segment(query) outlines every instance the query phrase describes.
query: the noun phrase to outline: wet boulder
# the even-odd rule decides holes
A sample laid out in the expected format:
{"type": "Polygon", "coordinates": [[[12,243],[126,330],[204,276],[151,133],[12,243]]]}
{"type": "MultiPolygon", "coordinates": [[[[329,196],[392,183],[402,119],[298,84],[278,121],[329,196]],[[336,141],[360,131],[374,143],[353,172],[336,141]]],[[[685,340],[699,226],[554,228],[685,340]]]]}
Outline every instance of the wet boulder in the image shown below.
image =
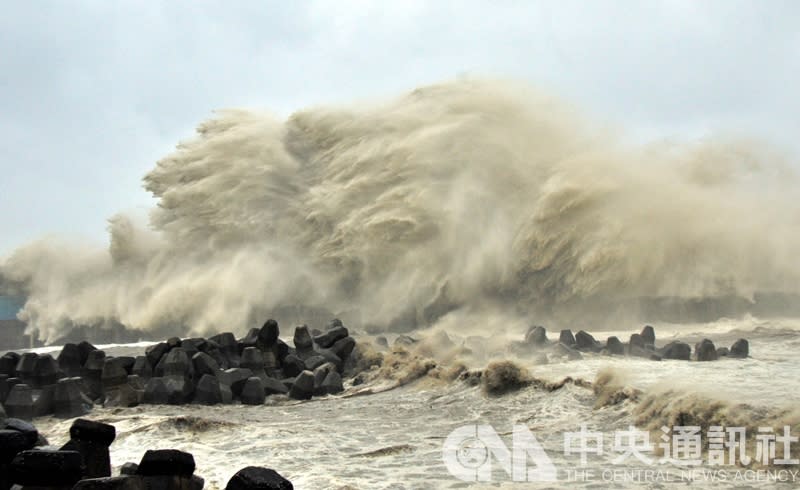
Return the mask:
{"type": "Polygon", "coordinates": [[[192,476],[196,467],[193,455],[189,453],[173,449],[161,449],[159,450],[147,450],[143,456],[138,466],[137,473],[142,476],[176,475],[185,476],[192,476]]]}
{"type": "Polygon", "coordinates": [[[712,341],[708,339],[703,339],[695,345],[695,360],[703,362],[704,361],[713,361],[718,359],[716,349],[712,341]]]}
{"type": "Polygon", "coordinates": [[[18,353],[12,352],[8,352],[3,355],[0,359],[0,374],[4,374],[11,378],[16,377],[16,367],[19,362],[20,357],[18,353]]]}
{"type": "Polygon", "coordinates": [[[182,347],[175,347],[166,354],[155,368],[154,372],[156,376],[171,377],[180,376],[190,378],[194,376],[194,369],[191,361],[182,347]]]}
{"type": "Polygon", "coordinates": [[[20,357],[16,367],[16,374],[22,381],[24,383],[32,387],[35,387],[34,378],[37,357],[39,356],[35,353],[27,352],[29,353],[23,353],[20,357]]]}
{"type": "Polygon", "coordinates": [[[664,359],[683,360],[688,361],[691,357],[691,347],[683,341],[671,341],[659,350],[659,352],[664,359]]]}
{"type": "Polygon", "coordinates": [[[194,403],[206,405],[212,405],[222,403],[222,396],[219,381],[216,376],[209,374],[203,374],[196,387],[194,393],[194,403]]]}
{"type": "Polygon", "coordinates": [[[8,381],[9,377],[5,374],[0,374],[0,407],[5,401],[10,390],[10,387],[8,381]]]}
{"type": "Polygon", "coordinates": [[[107,390],[105,394],[104,407],[133,407],[139,405],[143,399],[143,390],[138,389],[129,382],[130,378],[136,379],[138,384],[140,382],[138,376],[129,376],[125,383],[121,384],[107,390]]]}
{"type": "Polygon", "coordinates": [[[114,477],[110,477],[83,479],[76,483],[71,490],[148,490],[142,478],[137,475],[122,475],[114,477]]]}
{"type": "Polygon", "coordinates": [[[572,347],[576,344],[576,340],[571,330],[569,329],[563,329],[560,333],[559,338],[559,342],[564,345],[568,347],[572,347]]]}
{"type": "Polygon", "coordinates": [[[266,396],[288,394],[289,390],[287,386],[279,380],[271,377],[267,377],[261,380],[263,385],[266,396]]]}
{"type": "Polygon", "coordinates": [[[716,351],[717,355],[718,358],[727,357],[729,356],[730,352],[728,348],[726,347],[717,347],[716,351]]]}
{"type": "Polygon", "coordinates": [[[337,341],[349,336],[349,332],[347,328],[343,326],[334,326],[323,333],[313,338],[314,343],[320,347],[325,348],[329,348],[337,341]]]}
{"type": "Polygon", "coordinates": [[[170,375],[162,378],[167,391],[168,403],[174,405],[179,405],[187,403],[191,400],[195,387],[190,378],[182,375],[170,375]]]}
{"type": "Polygon", "coordinates": [[[89,342],[84,340],[77,344],[80,355],[81,363],[82,367],[87,361],[89,357],[90,352],[98,350],[94,345],[89,342]]]}
{"type": "Polygon", "coordinates": [[[253,373],[258,374],[264,371],[264,357],[262,351],[255,347],[246,347],[242,352],[239,366],[242,368],[251,370],[253,373]]]}
{"type": "Polygon", "coordinates": [[[61,418],[72,418],[81,416],[89,413],[92,405],[91,401],[85,396],[80,386],[80,378],[72,377],[59,380],[55,387],[53,407],[55,416],[61,418]]]}
{"type": "Polygon", "coordinates": [[[103,367],[101,375],[101,380],[104,391],[107,391],[127,382],[128,373],[124,367],[125,361],[123,358],[106,358],[103,367]]]}
{"type": "Polygon", "coordinates": [[[113,425],[82,419],[76,419],[70,429],[70,437],[69,448],[75,450],[80,454],[84,478],[91,478],[106,477],[111,475],[111,468],[109,447],[116,438],[116,430],[113,425]]]}
{"type": "Polygon", "coordinates": [[[319,387],[319,391],[323,394],[327,394],[328,395],[341,393],[344,389],[343,385],[343,381],[340,374],[335,370],[331,370],[327,375],[319,387]]]}
{"type": "Polygon", "coordinates": [[[238,353],[240,354],[245,348],[250,347],[257,347],[260,330],[259,328],[251,328],[245,336],[238,341],[238,353]]]}
{"type": "Polygon", "coordinates": [[[239,397],[242,389],[246,380],[255,374],[250,370],[245,368],[231,368],[220,373],[220,383],[229,387],[234,397],[239,397]]]}
{"type": "Polygon", "coordinates": [[[300,374],[305,368],[305,364],[303,360],[293,354],[289,354],[283,361],[282,368],[284,375],[290,377],[294,377],[300,374]]]}
{"type": "Polygon", "coordinates": [[[147,347],[145,351],[145,355],[148,360],[150,364],[153,368],[158,365],[164,355],[169,351],[169,345],[165,342],[161,342],[147,347]]]}
{"type": "Polygon", "coordinates": [[[261,378],[253,376],[247,379],[241,391],[240,398],[243,404],[250,405],[262,405],[265,401],[266,394],[264,388],[261,378]]]}
{"type": "Polygon", "coordinates": [[[216,377],[221,370],[219,364],[209,354],[202,352],[198,352],[192,357],[192,361],[194,372],[196,377],[201,377],[206,374],[208,374],[216,377]]]}
{"type": "Polygon", "coordinates": [[[291,482],[272,469],[251,466],[242,469],[232,476],[224,490],[293,490],[293,486],[291,482]]]}
{"type": "Polygon", "coordinates": [[[612,336],[607,339],[606,347],[605,347],[609,354],[614,355],[625,355],[625,347],[618,337],[612,336]]]}
{"type": "Polygon", "coordinates": [[[30,444],[24,434],[23,434],[18,431],[6,429],[0,429],[0,467],[8,463],[19,453],[25,450],[33,448],[33,444],[30,444]]]}
{"type": "Polygon", "coordinates": [[[140,377],[141,379],[146,380],[153,376],[153,367],[150,362],[147,356],[137,356],[131,369],[131,373],[140,377]]]}
{"type": "MultiPolygon", "coordinates": [[[[217,335],[210,337],[209,341],[213,342],[218,346],[221,353],[230,363],[235,360],[238,360],[239,354],[238,345],[235,336],[230,332],[224,332],[217,335]]],[[[231,368],[236,366],[230,365],[231,368]]],[[[234,364],[238,365],[238,361],[234,364]]]]}
{"type": "Polygon", "coordinates": [[[199,352],[201,352],[206,343],[206,340],[202,338],[189,338],[182,340],[181,347],[184,351],[189,359],[192,359],[193,356],[199,352]]]}
{"type": "Polygon", "coordinates": [[[650,346],[654,346],[656,339],[654,329],[651,325],[647,325],[642,328],[640,335],[644,341],[645,347],[650,346]]]}
{"type": "Polygon", "coordinates": [[[330,349],[330,351],[343,361],[347,360],[355,348],[356,342],[352,337],[345,337],[335,342],[330,349]]]}
{"type": "Polygon", "coordinates": [[[293,341],[298,357],[304,358],[309,356],[313,351],[313,341],[307,325],[302,325],[295,328],[293,341]]]}
{"type": "Polygon", "coordinates": [[[583,330],[579,330],[575,335],[575,346],[578,350],[587,351],[599,351],[599,345],[595,338],[590,334],[583,330]]]}
{"type": "Polygon", "coordinates": [[[296,377],[292,386],[289,392],[289,396],[294,399],[301,400],[306,400],[312,397],[314,390],[314,374],[310,371],[303,371],[296,377]]]}
{"type": "Polygon", "coordinates": [[[271,349],[276,343],[279,337],[280,332],[278,323],[273,319],[268,319],[257,333],[256,346],[263,351],[271,349]]]}
{"type": "Polygon", "coordinates": [[[71,343],[66,343],[62,348],[57,358],[57,362],[60,369],[66,377],[71,377],[80,376],[82,367],[81,356],[81,352],[77,344],[71,343]]]}
{"type": "Polygon", "coordinates": [[[37,445],[42,438],[35,426],[27,421],[15,418],[7,418],[0,427],[5,430],[13,430],[23,434],[28,448],[32,448],[37,445]]]}
{"type": "Polygon", "coordinates": [[[305,369],[313,371],[318,367],[328,362],[324,356],[320,355],[315,355],[310,357],[309,357],[304,361],[305,369]]]}
{"type": "Polygon", "coordinates": [[[531,326],[527,331],[524,338],[524,343],[528,345],[535,346],[541,346],[546,345],[548,341],[547,337],[547,333],[545,327],[538,325],[534,326],[531,326]]]}
{"type": "Polygon", "coordinates": [[[102,385],[102,374],[105,363],[105,352],[101,350],[93,350],[88,353],[87,359],[83,367],[81,376],[84,382],[88,395],[92,400],[96,400],[103,394],[102,385]]]}
{"type": "Polygon", "coordinates": [[[644,338],[639,334],[631,334],[628,344],[629,348],[635,347],[641,349],[646,349],[646,344],[644,338]]]}
{"type": "Polygon", "coordinates": [[[730,357],[737,358],[747,358],[749,355],[749,342],[745,339],[737,339],[734,343],[730,349],[730,357]]]}
{"type": "Polygon", "coordinates": [[[10,391],[4,405],[6,412],[9,417],[17,418],[25,420],[31,420],[34,416],[34,402],[32,389],[26,384],[16,384],[10,391]]]}
{"type": "Polygon", "coordinates": [[[143,395],[143,403],[148,404],[167,404],[169,401],[169,393],[165,382],[163,378],[152,378],[146,383],[143,395]]]}
{"type": "Polygon", "coordinates": [[[24,487],[64,487],[71,488],[81,477],[81,458],[79,453],[75,451],[53,451],[32,449],[21,452],[15,456],[9,466],[9,481],[24,487]]]}
{"type": "Polygon", "coordinates": [[[125,462],[120,468],[120,475],[136,475],[138,470],[138,464],[131,462],[125,462]]]}

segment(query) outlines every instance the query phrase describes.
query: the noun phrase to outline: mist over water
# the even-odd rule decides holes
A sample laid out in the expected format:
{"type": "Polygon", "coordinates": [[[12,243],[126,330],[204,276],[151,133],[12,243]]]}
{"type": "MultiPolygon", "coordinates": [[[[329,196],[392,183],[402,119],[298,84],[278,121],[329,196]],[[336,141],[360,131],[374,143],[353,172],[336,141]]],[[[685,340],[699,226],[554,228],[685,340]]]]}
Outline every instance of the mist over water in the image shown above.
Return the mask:
{"type": "Polygon", "coordinates": [[[429,323],[458,308],[484,315],[495,310],[525,318],[572,318],[598,311],[612,314],[592,319],[596,325],[611,317],[639,317],[637,297],[752,298],[758,292],[800,293],[800,265],[793,253],[800,248],[800,205],[793,194],[798,176],[771,151],[751,142],[726,139],[636,146],[619,133],[587,120],[566,103],[528,87],[506,82],[462,80],[418,89],[395,99],[340,107],[316,107],[298,111],[284,121],[257,111],[227,110],[201,125],[195,138],[182,143],[144,177],[144,187],[159,200],[146,225],[122,214],[109,219],[109,249],[47,239],[18,248],[1,266],[0,278],[21,288],[29,298],[20,316],[46,340],[55,340],[69,326],[113,321],[144,330],[176,324],[195,334],[243,328],[280,307],[323,308],[360,325],[400,328],[429,323]]]}

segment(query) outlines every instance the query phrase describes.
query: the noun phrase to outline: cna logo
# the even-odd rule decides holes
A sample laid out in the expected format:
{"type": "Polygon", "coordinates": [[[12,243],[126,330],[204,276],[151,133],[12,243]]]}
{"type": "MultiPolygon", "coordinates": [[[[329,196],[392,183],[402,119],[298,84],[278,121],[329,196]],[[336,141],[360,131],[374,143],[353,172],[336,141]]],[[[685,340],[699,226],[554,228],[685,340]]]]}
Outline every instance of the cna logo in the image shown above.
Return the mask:
{"type": "Polygon", "coordinates": [[[525,425],[514,425],[510,450],[491,425],[466,425],[458,428],[451,432],[443,444],[443,461],[449,472],[458,479],[470,482],[487,482],[492,480],[493,459],[514,482],[557,481],[557,471],[551,460],[535,437],[525,425]]]}

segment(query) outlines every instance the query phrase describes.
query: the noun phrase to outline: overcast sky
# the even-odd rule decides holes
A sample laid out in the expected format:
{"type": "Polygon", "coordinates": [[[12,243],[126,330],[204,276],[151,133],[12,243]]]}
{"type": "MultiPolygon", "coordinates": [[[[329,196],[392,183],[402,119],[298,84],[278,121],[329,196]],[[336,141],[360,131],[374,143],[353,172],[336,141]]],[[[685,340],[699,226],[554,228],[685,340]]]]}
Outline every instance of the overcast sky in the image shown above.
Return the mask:
{"type": "Polygon", "coordinates": [[[465,74],[526,80],[560,95],[601,121],[624,127],[638,138],[697,138],[716,131],[746,132],[799,155],[800,103],[800,1],[781,1],[560,1],[235,1],[3,1],[0,20],[0,256],[27,241],[51,233],[105,240],[106,219],[119,211],[145,210],[154,203],[141,186],[141,177],[214,109],[235,106],[269,109],[282,116],[308,105],[390,95],[465,74]]]}

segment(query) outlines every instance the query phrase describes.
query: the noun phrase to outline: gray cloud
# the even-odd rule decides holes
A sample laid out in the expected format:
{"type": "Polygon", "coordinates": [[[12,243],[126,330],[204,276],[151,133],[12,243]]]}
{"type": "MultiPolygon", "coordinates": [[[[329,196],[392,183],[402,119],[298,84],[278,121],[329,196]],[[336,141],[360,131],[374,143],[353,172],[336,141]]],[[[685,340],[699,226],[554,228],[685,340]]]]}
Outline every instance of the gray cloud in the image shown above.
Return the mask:
{"type": "Polygon", "coordinates": [[[107,217],[119,211],[146,208],[153,203],[140,186],[141,176],[180,139],[190,136],[193,127],[214,109],[232,106],[258,106],[283,114],[307,105],[383,96],[465,73],[522,79],[542,86],[603,121],[625,128],[638,138],[699,137],[716,130],[753,134],[796,152],[800,92],[794,79],[800,71],[800,3],[789,1],[682,1],[660,2],[616,1],[596,2],[454,2],[258,2],[17,2],[6,6],[0,28],[0,254],[48,231],[102,239],[107,217]]]}

